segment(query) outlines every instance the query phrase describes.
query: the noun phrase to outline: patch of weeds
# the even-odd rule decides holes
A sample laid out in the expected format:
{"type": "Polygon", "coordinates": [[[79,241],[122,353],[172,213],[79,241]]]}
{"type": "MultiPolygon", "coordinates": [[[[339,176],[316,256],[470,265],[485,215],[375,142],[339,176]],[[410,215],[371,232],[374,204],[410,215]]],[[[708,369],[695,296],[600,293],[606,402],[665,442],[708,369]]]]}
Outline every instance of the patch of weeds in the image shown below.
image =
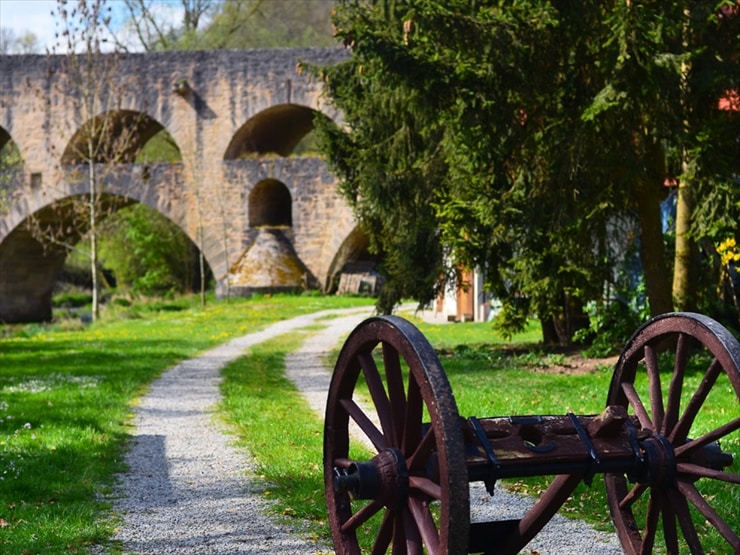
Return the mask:
{"type": "Polygon", "coordinates": [[[92,303],[92,294],[85,292],[81,292],[74,291],[70,292],[66,292],[60,293],[54,296],[51,303],[53,308],[79,308],[87,306],[92,303]]]}
{"type": "Polygon", "coordinates": [[[437,349],[438,356],[442,359],[451,359],[476,364],[484,363],[485,369],[539,369],[555,365],[565,365],[567,361],[567,355],[560,353],[550,353],[537,349],[518,349],[506,348],[496,344],[460,344],[450,349],[437,349]]]}

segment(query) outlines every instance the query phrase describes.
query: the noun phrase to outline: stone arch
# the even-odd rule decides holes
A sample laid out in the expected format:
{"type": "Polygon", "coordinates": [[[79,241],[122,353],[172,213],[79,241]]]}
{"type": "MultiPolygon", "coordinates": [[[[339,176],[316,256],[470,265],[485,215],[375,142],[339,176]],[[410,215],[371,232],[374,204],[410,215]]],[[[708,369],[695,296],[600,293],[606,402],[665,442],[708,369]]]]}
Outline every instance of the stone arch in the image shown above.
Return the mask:
{"type": "MultiPolygon", "coordinates": [[[[54,283],[67,255],[66,249],[61,245],[77,243],[87,231],[83,225],[70,225],[74,215],[73,200],[79,194],[50,202],[31,213],[27,214],[25,220],[11,230],[0,246],[0,267],[4,268],[0,275],[0,321],[11,322],[26,322],[49,321],[52,315],[51,299],[54,283]],[[51,226],[60,233],[54,241],[43,242],[32,229],[35,225],[39,228],[51,226]]],[[[124,203],[126,199],[115,199],[124,203]]]]}
{"type": "Polygon", "coordinates": [[[287,186],[277,179],[270,178],[263,180],[256,184],[249,195],[248,212],[249,228],[266,227],[292,227],[292,198],[287,186]]]}
{"type": "Polygon", "coordinates": [[[0,126],[0,172],[2,172],[19,168],[23,166],[23,161],[20,150],[7,130],[0,126]]]}
{"type": "Polygon", "coordinates": [[[102,113],[84,123],[71,138],[66,147],[61,159],[62,165],[71,165],[87,163],[91,158],[93,162],[99,163],[113,161],[119,163],[133,163],[146,144],[154,137],[165,132],[177,154],[176,158],[181,161],[180,149],[161,123],[145,113],[132,110],[118,110],[102,113]]]}
{"type": "MultiPolygon", "coordinates": [[[[54,285],[68,253],[62,245],[76,244],[89,231],[84,219],[74,221],[74,201],[85,194],[74,194],[48,203],[27,214],[26,218],[12,229],[0,243],[0,266],[3,270],[0,274],[0,322],[31,322],[48,321],[52,318],[51,299],[54,285]],[[55,242],[42,242],[37,232],[32,231],[34,225],[53,225],[55,230],[64,230],[55,242]]],[[[139,200],[121,195],[103,194],[107,212],[111,213],[140,202],[139,200]]],[[[158,211],[180,229],[193,245],[198,246],[185,231],[165,214],[158,211]]],[[[204,260],[212,268],[207,255],[204,260]]]]}
{"type": "Polygon", "coordinates": [[[1,126],[0,127],[0,150],[1,150],[12,140],[10,135],[8,131],[1,126]]]}
{"type": "Polygon", "coordinates": [[[362,276],[373,276],[373,280],[365,281],[374,281],[371,293],[374,293],[381,284],[380,274],[375,270],[383,257],[369,252],[370,243],[369,235],[358,227],[355,227],[344,240],[335,255],[330,266],[324,290],[329,293],[337,292],[343,274],[361,276],[356,280],[358,287],[356,293],[367,292],[359,290],[362,283],[362,276]]]}
{"type": "Polygon", "coordinates": [[[250,118],[233,136],[224,155],[225,160],[274,154],[286,157],[293,153],[297,146],[314,128],[314,119],[318,112],[308,107],[296,104],[279,104],[263,110],[250,118]]]}

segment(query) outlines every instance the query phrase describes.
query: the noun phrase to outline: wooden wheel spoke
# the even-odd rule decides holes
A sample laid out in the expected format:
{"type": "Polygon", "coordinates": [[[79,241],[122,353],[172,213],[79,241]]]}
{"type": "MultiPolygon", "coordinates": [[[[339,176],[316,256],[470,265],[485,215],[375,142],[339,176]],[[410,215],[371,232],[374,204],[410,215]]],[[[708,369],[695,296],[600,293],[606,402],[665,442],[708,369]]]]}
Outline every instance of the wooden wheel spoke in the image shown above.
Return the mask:
{"type": "Polygon", "coordinates": [[[442,497],[442,490],[440,485],[428,478],[416,476],[409,476],[409,486],[413,489],[417,490],[435,499],[440,500],[442,497]]]}
{"type": "Polygon", "coordinates": [[[408,398],[406,406],[406,413],[404,419],[405,424],[402,438],[401,449],[404,454],[411,453],[415,451],[421,440],[422,430],[423,401],[419,387],[411,375],[409,377],[408,394],[408,398]]]}
{"type": "Polygon", "coordinates": [[[552,518],[573,492],[583,478],[580,474],[562,474],[557,476],[537,500],[529,511],[520,519],[516,533],[511,535],[511,539],[501,548],[501,553],[518,553],[552,518]]]}
{"type": "MultiPolygon", "coordinates": [[[[403,538],[404,542],[403,549],[399,551],[411,555],[422,555],[423,551],[423,540],[416,522],[408,507],[404,507],[398,514],[398,524],[397,535],[402,536],[399,532],[403,531],[403,538]]],[[[394,548],[394,554],[396,553],[394,548]]]]}
{"type": "Polygon", "coordinates": [[[379,500],[375,499],[352,515],[341,527],[343,533],[351,532],[357,529],[365,523],[382,509],[383,509],[383,503],[379,500]]]}
{"type": "Polygon", "coordinates": [[[662,511],[663,537],[664,537],[666,549],[668,554],[679,553],[678,536],[676,521],[676,513],[672,503],[667,495],[663,496],[662,511]]]}
{"type": "Polygon", "coordinates": [[[674,445],[683,443],[686,439],[696,416],[722,371],[722,367],[717,358],[714,358],[706,372],[704,377],[699,387],[690,400],[683,414],[669,435],[669,441],[674,445]]]}
{"type": "Polygon", "coordinates": [[[650,555],[653,550],[658,521],[660,516],[660,512],[662,503],[660,499],[657,498],[657,495],[654,491],[649,498],[648,505],[647,515],[643,532],[643,542],[641,548],[641,555],[650,555]]]}
{"type": "Polygon", "coordinates": [[[690,483],[678,480],[677,485],[679,490],[692,504],[717,530],[734,549],[736,553],[740,548],[740,536],[737,535],[730,526],[714,509],[704,498],[694,485],[690,483]]]}
{"type": "Polygon", "coordinates": [[[371,555],[385,555],[390,544],[393,538],[394,521],[393,512],[386,510],[375,541],[371,550],[371,555]]]}
{"type": "Polygon", "coordinates": [[[400,357],[398,351],[388,344],[383,342],[382,346],[383,357],[386,374],[386,380],[391,406],[394,436],[392,441],[394,445],[400,445],[403,437],[404,421],[406,409],[406,398],[401,367],[400,357]]]}
{"type": "Polygon", "coordinates": [[[637,416],[642,428],[655,431],[654,425],[650,418],[644,405],[632,383],[625,382],[621,384],[622,389],[629,402],[632,406],[636,416],[637,416]]]}
{"type": "Polygon", "coordinates": [[[648,486],[643,484],[637,484],[629,491],[625,497],[620,500],[619,507],[621,509],[630,508],[635,502],[639,500],[642,495],[648,488],[648,486]]]}
{"type": "Polygon", "coordinates": [[[378,451],[387,448],[386,440],[382,433],[370,419],[352,399],[343,399],[339,402],[341,406],[360,428],[366,436],[373,444],[378,451]]]}
{"type": "Polygon", "coordinates": [[[683,333],[678,336],[676,348],[674,367],[674,371],[670,382],[663,424],[660,428],[662,434],[667,435],[672,431],[678,421],[682,388],[689,357],[691,337],[683,333]]]}
{"type": "Polygon", "coordinates": [[[735,418],[735,419],[691,441],[680,446],[675,449],[675,454],[676,458],[688,455],[702,447],[703,447],[739,429],[740,429],[740,418],[735,418]]]}
{"type": "Polygon", "coordinates": [[[408,503],[409,511],[414,521],[423,542],[430,554],[440,553],[440,543],[438,531],[428,505],[425,501],[410,496],[408,503]]]}
{"type": "Polygon", "coordinates": [[[687,463],[677,463],[677,472],[696,478],[709,478],[721,481],[740,485],[740,475],[717,470],[699,465],[687,463]]]}
{"type": "Polygon", "coordinates": [[[687,543],[692,554],[702,554],[703,550],[694,524],[691,515],[686,498],[680,495],[674,490],[670,496],[684,538],[687,543]]]}
{"type": "Polygon", "coordinates": [[[429,427],[424,436],[417,446],[415,450],[407,459],[407,465],[410,472],[412,472],[423,468],[436,446],[436,441],[433,427],[429,427]]]}
{"type": "Polygon", "coordinates": [[[652,416],[652,420],[654,427],[654,431],[662,430],[664,418],[664,409],[658,361],[655,349],[650,345],[646,345],[644,350],[645,360],[649,382],[649,393],[652,416]]]}
{"type": "Polygon", "coordinates": [[[383,431],[386,437],[386,444],[392,444],[393,440],[392,412],[390,402],[381,379],[380,374],[371,353],[367,352],[357,354],[371,396],[383,431]]]}

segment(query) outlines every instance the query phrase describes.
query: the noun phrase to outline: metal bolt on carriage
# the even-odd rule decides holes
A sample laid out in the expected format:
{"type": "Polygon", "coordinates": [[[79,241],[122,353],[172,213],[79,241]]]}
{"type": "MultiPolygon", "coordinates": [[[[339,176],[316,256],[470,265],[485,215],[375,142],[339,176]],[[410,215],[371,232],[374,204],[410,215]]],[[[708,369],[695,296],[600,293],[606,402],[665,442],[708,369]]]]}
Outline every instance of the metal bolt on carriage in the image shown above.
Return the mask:
{"type": "Polygon", "coordinates": [[[336,554],[515,554],[525,547],[557,512],[582,480],[589,484],[596,474],[603,474],[611,517],[624,552],[630,555],[657,553],[706,553],[704,536],[708,527],[722,546],[711,552],[740,554],[740,523],[714,497],[715,489],[734,488],[732,498],[740,504],[740,471],[733,457],[740,449],[740,344],[726,328],[706,316],[692,313],[672,313],[656,317],[635,331],[616,363],[603,412],[597,415],[461,417],[451,387],[435,351],[414,325],[397,316],[372,317],[359,325],[346,340],[336,363],[327,400],[324,435],[324,472],[326,499],[336,554]],[[553,476],[549,486],[520,518],[471,523],[469,484],[481,481],[492,496],[499,480],[530,476],[553,476]],[[729,414],[714,410],[713,398],[720,390],[739,402],[729,414]]]}

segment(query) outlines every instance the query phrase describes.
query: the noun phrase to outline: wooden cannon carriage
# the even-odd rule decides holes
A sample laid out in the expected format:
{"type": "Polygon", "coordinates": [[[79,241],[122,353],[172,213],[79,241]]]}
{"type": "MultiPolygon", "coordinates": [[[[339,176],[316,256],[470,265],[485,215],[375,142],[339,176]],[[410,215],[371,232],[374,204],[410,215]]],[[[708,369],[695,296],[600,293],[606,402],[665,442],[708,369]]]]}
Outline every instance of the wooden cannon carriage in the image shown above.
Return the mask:
{"type": "Polygon", "coordinates": [[[534,538],[584,479],[588,484],[596,473],[604,474],[606,494],[614,525],[625,553],[705,553],[699,529],[692,519],[692,512],[720,535],[724,553],[740,554],[740,523],[723,515],[725,507],[717,507],[707,487],[735,488],[733,497],[740,505],[740,475],[732,453],[723,451],[723,442],[738,451],[740,406],[730,414],[704,414],[713,388],[721,387],[740,400],[740,344],[726,329],[710,318],[690,312],[657,316],[634,333],[617,362],[602,414],[593,416],[460,417],[448,380],[432,347],[413,325],[397,316],[373,317],[360,324],[347,339],[337,360],[327,400],[324,436],[324,475],[330,525],[337,555],[388,552],[395,554],[515,554],[534,538]],[[498,479],[538,475],[555,476],[548,488],[520,519],[470,523],[469,483],[482,481],[491,495],[498,479]],[[701,368],[704,377],[697,388],[683,387],[688,367],[694,372],[696,360],[707,361],[701,368]],[[357,537],[370,534],[372,547],[361,548],[357,537]],[[371,402],[362,404],[360,388],[371,402]]]}

